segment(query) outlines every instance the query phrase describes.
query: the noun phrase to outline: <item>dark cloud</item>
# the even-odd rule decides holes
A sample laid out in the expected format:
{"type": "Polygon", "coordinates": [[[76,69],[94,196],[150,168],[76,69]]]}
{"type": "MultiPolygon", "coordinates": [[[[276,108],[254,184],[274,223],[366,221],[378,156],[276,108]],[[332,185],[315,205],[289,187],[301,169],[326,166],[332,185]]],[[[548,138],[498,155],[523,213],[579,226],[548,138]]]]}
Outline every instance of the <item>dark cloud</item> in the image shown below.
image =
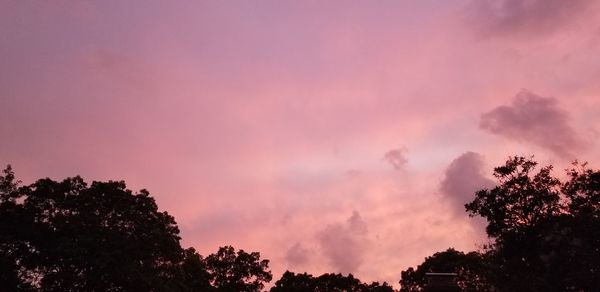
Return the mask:
{"type": "Polygon", "coordinates": [[[300,243],[296,243],[288,249],[285,255],[285,258],[288,263],[293,267],[300,267],[304,265],[308,262],[309,258],[310,251],[301,244],[300,243]]]}
{"type": "Polygon", "coordinates": [[[440,185],[440,191],[449,201],[457,214],[466,214],[464,205],[474,199],[476,191],[493,186],[493,182],[485,176],[484,161],[483,156],[474,152],[467,152],[452,161],[445,171],[445,176],[440,185]]]}
{"type": "Polygon", "coordinates": [[[358,212],[354,211],[352,215],[345,224],[333,224],[329,225],[318,234],[318,241],[324,254],[333,266],[336,272],[347,273],[355,273],[362,263],[364,258],[365,248],[366,242],[367,226],[358,212]]]}
{"type": "Polygon", "coordinates": [[[581,18],[579,14],[595,1],[592,0],[473,0],[468,7],[467,11],[470,26],[483,36],[492,37],[496,36],[527,37],[537,37],[552,34],[560,28],[569,23],[581,18]]]}
{"type": "Polygon", "coordinates": [[[405,148],[399,148],[397,149],[392,149],[385,153],[383,159],[390,163],[396,170],[401,170],[408,161],[405,154],[406,150],[405,148]]]}
{"type": "Polygon", "coordinates": [[[557,102],[554,98],[542,97],[525,90],[516,95],[511,105],[506,105],[500,106],[482,115],[480,122],[480,128],[489,132],[515,140],[532,143],[550,150],[556,154],[565,157],[569,159],[573,158],[572,151],[580,148],[582,145],[581,141],[574,129],[569,125],[567,113],[559,107],[557,102]]]}

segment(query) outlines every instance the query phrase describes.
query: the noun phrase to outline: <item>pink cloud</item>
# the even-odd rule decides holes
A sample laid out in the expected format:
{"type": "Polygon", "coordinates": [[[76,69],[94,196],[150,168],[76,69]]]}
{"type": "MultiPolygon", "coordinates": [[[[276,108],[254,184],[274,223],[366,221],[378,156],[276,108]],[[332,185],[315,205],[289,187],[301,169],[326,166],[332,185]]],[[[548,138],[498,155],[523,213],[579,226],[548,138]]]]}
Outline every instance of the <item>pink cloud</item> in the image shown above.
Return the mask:
{"type": "Polygon", "coordinates": [[[439,187],[445,203],[449,206],[457,220],[461,220],[469,223],[482,241],[485,241],[485,226],[487,226],[487,221],[479,217],[469,217],[466,212],[465,205],[473,200],[477,191],[495,186],[495,182],[488,178],[491,171],[491,167],[486,167],[484,157],[478,153],[469,151],[462,154],[453,160],[444,171],[444,176],[439,187]]]}
{"type": "Polygon", "coordinates": [[[486,175],[489,170],[484,167],[484,159],[482,155],[474,152],[467,152],[462,154],[451,162],[449,166],[445,169],[444,177],[440,184],[440,189],[442,193],[451,203],[457,214],[465,215],[466,213],[464,205],[474,199],[476,191],[493,186],[495,184],[486,175]]]}
{"type": "Polygon", "coordinates": [[[296,269],[301,268],[308,262],[311,251],[299,243],[296,243],[287,250],[285,257],[286,261],[288,262],[290,266],[296,269]]]}
{"type": "Polygon", "coordinates": [[[472,1],[467,10],[471,27],[484,37],[510,37],[539,38],[553,33],[572,23],[576,23],[581,16],[588,8],[594,4],[594,0],[574,0],[570,1],[554,0],[482,0],[480,1],[472,1]]]}
{"type": "Polygon", "coordinates": [[[348,273],[355,273],[363,262],[366,245],[367,224],[363,220],[358,212],[354,211],[352,215],[345,224],[341,224],[337,223],[326,226],[318,235],[319,242],[324,254],[330,262],[335,272],[348,273]]]}
{"type": "Polygon", "coordinates": [[[396,170],[401,170],[405,166],[408,161],[405,154],[406,150],[405,148],[401,148],[397,149],[393,149],[386,152],[383,158],[385,160],[392,165],[392,167],[396,170]]]}
{"type": "Polygon", "coordinates": [[[553,98],[543,97],[529,91],[525,90],[518,93],[515,97],[511,105],[500,106],[482,115],[480,122],[480,128],[495,134],[519,141],[529,142],[550,150],[558,155],[569,159],[574,158],[574,154],[583,146],[581,139],[569,123],[569,117],[566,111],[559,107],[557,100],[553,98]]]}

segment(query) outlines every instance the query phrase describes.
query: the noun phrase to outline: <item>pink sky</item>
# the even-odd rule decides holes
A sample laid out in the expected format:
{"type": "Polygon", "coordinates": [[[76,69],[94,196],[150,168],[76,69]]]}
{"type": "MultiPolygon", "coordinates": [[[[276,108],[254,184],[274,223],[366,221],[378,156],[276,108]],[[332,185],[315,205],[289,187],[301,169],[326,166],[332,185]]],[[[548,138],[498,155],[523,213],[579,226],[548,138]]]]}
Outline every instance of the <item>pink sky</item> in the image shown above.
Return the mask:
{"type": "Polygon", "coordinates": [[[47,176],[58,179],[79,174],[88,180],[124,179],[132,189],[148,188],[162,209],[177,217],[184,243],[207,255],[223,244],[258,252],[270,259],[276,280],[285,269],[316,274],[327,272],[351,272],[365,281],[388,281],[397,286],[401,270],[420,263],[424,257],[451,246],[464,251],[476,249],[484,240],[482,222],[468,218],[461,209],[476,189],[490,185],[491,170],[509,155],[530,155],[561,170],[574,158],[600,166],[600,35],[600,6],[594,0],[477,0],[429,1],[181,1],[174,3],[162,1],[1,1],[0,11],[0,164],[10,163],[24,182],[47,176]]]}

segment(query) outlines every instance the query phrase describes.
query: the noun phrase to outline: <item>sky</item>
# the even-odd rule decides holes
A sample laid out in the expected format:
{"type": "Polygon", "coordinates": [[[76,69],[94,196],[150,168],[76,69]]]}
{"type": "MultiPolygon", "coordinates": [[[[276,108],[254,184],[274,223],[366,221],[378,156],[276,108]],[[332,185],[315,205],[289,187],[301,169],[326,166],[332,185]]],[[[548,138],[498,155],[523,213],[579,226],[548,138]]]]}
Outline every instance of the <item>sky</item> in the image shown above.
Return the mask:
{"type": "Polygon", "coordinates": [[[397,286],[401,271],[421,263],[424,257],[451,247],[464,251],[478,250],[486,241],[483,220],[466,216],[463,206],[478,189],[494,186],[492,170],[512,155],[533,155],[542,164],[554,164],[557,176],[575,159],[600,166],[600,38],[600,2],[592,0],[306,1],[6,1],[0,3],[0,164],[11,164],[18,177],[27,184],[43,177],[59,179],[79,174],[87,180],[125,180],[131,190],[148,189],[161,208],[177,219],[185,247],[192,246],[205,256],[226,244],[270,258],[275,281],[286,270],[316,274],[327,272],[352,273],[364,281],[387,281],[397,286]]]}

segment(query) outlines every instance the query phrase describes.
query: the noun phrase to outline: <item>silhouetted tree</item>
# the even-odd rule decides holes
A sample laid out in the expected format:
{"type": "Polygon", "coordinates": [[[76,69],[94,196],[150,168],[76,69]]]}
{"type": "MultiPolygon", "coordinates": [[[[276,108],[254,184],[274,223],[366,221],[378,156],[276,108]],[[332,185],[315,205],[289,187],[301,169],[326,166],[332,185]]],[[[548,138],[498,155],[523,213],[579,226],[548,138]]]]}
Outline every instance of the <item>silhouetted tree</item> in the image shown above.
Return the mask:
{"type": "Polygon", "coordinates": [[[80,177],[68,178],[60,182],[43,178],[28,186],[20,186],[9,165],[0,176],[0,291],[237,291],[260,291],[271,278],[267,260],[261,260],[258,253],[235,252],[230,246],[220,248],[218,253],[204,258],[192,248],[183,250],[180,245],[179,230],[173,217],[165,212],[159,212],[156,203],[145,189],[135,194],[121,181],[95,182],[88,186],[80,177]]]}
{"type": "MultiPolygon", "coordinates": [[[[60,182],[42,178],[29,186],[21,186],[9,165],[0,176],[0,289],[8,291],[189,291],[258,292],[272,279],[267,260],[261,260],[259,252],[248,253],[226,245],[204,259],[193,248],[181,249],[178,228],[173,217],[165,212],[159,212],[154,200],[145,189],[135,193],[127,189],[123,181],[93,182],[90,186],[79,177],[68,178],[60,182]]],[[[455,272],[458,276],[458,284],[467,291],[595,291],[600,280],[600,172],[576,162],[567,172],[568,181],[562,182],[551,175],[552,167],[547,166],[534,173],[537,162],[523,157],[511,157],[504,165],[493,169],[499,183],[495,188],[477,191],[474,201],[464,205],[471,216],[481,216],[488,220],[487,233],[492,241],[482,253],[472,252],[466,254],[452,249],[434,254],[417,267],[402,272],[401,291],[423,291],[426,272],[455,272]]],[[[319,276],[286,272],[273,286],[270,292],[285,292],[304,291],[389,292],[394,290],[386,283],[363,283],[352,275],[326,274],[319,276]]]]}
{"type": "Polygon", "coordinates": [[[374,292],[394,292],[394,290],[392,286],[390,286],[387,282],[383,282],[381,285],[379,282],[373,282],[367,286],[367,290],[365,291],[374,292]]]}
{"type": "Polygon", "coordinates": [[[562,185],[562,191],[568,199],[568,203],[567,205],[568,211],[571,215],[588,218],[589,217],[600,217],[600,171],[595,171],[587,168],[587,163],[582,164],[575,162],[573,168],[566,170],[570,180],[562,185]]]}
{"type": "Polygon", "coordinates": [[[566,170],[569,180],[563,183],[551,175],[552,166],[544,167],[534,174],[537,163],[532,160],[521,157],[512,157],[502,166],[495,168],[494,174],[499,181],[499,185],[492,189],[477,191],[475,200],[465,206],[471,216],[478,215],[488,220],[487,233],[494,242],[488,250],[489,264],[493,268],[494,282],[501,290],[514,291],[592,291],[597,289],[600,277],[600,173],[586,168],[585,164],[574,163],[574,169],[566,170]]]}
{"type": "Polygon", "coordinates": [[[316,291],[317,284],[316,280],[312,275],[305,273],[299,274],[301,273],[296,274],[287,270],[269,291],[274,292],[297,292],[312,291],[316,291]]]}
{"type": "Polygon", "coordinates": [[[194,248],[189,248],[184,250],[184,259],[180,266],[179,283],[178,290],[185,291],[212,291],[216,290],[210,285],[210,275],[207,270],[204,258],[199,254],[198,254],[194,248]]]}
{"type": "Polygon", "coordinates": [[[317,284],[318,290],[327,291],[341,291],[350,292],[359,291],[363,288],[360,280],[356,278],[351,274],[345,276],[341,274],[326,273],[322,275],[317,278],[317,284]]]}
{"type": "Polygon", "coordinates": [[[10,164],[3,171],[3,175],[0,175],[0,214],[3,214],[0,218],[0,286],[9,291],[26,291],[32,288],[30,284],[22,280],[26,272],[21,270],[19,263],[22,263],[24,259],[20,251],[27,248],[23,243],[18,242],[14,237],[13,231],[19,224],[16,199],[18,196],[17,187],[20,182],[16,180],[10,164]]]}
{"type": "Polygon", "coordinates": [[[555,216],[561,212],[560,197],[560,181],[550,175],[553,166],[544,167],[536,174],[532,173],[538,163],[523,157],[511,157],[504,166],[494,168],[494,176],[499,180],[499,185],[490,190],[485,189],[477,192],[475,200],[465,206],[470,215],[480,215],[488,221],[487,232],[490,237],[502,240],[506,234],[518,234],[532,226],[555,216]]]}
{"type": "Polygon", "coordinates": [[[179,231],[173,217],[165,212],[159,212],[154,201],[144,189],[136,194],[126,189],[124,182],[93,182],[89,187],[80,177],[68,178],[59,183],[50,179],[42,179],[29,186],[17,187],[12,171],[9,166],[0,180],[0,252],[3,256],[3,270],[7,268],[11,271],[3,274],[10,281],[18,280],[11,286],[19,289],[29,287],[45,291],[73,291],[166,290],[174,279],[174,270],[182,259],[182,250],[179,244],[179,231]]]}
{"type": "Polygon", "coordinates": [[[586,164],[574,163],[574,167],[567,170],[567,182],[562,182],[551,174],[552,166],[541,167],[536,173],[537,162],[525,157],[510,157],[504,165],[494,169],[494,175],[498,181],[497,187],[476,192],[474,201],[464,205],[471,216],[481,216],[488,221],[486,231],[492,241],[482,253],[471,253],[465,254],[452,250],[434,254],[416,269],[410,268],[402,273],[402,291],[422,291],[426,272],[457,272],[460,286],[467,290],[482,291],[488,290],[509,291],[596,291],[600,282],[600,172],[586,168],[586,164]]]}
{"type": "Polygon", "coordinates": [[[268,268],[269,260],[260,260],[260,254],[257,252],[247,253],[241,249],[237,251],[231,246],[220,247],[217,253],[207,256],[204,262],[212,285],[217,291],[230,292],[256,292],[261,291],[265,283],[270,282],[272,278],[272,274],[268,268]]]}
{"type": "Polygon", "coordinates": [[[376,282],[369,284],[362,283],[359,279],[355,278],[352,274],[345,276],[341,274],[324,274],[316,278],[311,275],[306,273],[301,274],[297,274],[287,271],[282,275],[281,279],[276,282],[274,287],[271,288],[270,292],[302,292],[306,291],[323,292],[394,292],[393,288],[386,283],[380,284],[376,282]]]}
{"type": "Polygon", "coordinates": [[[418,266],[416,270],[411,267],[401,273],[401,278],[400,282],[401,286],[400,292],[415,292],[422,291],[427,282],[426,273],[434,272],[441,273],[457,273],[457,284],[465,291],[488,291],[493,290],[488,280],[488,269],[484,256],[476,252],[463,253],[450,248],[443,252],[438,252],[426,258],[424,262],[418,266]]]}

